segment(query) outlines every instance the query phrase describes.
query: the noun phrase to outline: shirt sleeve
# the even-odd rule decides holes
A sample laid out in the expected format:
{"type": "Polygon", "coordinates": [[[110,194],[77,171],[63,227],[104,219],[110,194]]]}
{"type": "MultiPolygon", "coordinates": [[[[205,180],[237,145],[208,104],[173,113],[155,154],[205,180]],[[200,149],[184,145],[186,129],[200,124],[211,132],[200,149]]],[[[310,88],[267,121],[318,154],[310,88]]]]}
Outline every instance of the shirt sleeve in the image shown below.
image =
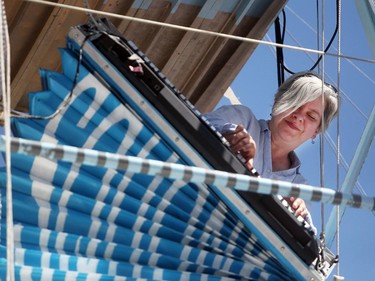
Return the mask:
{"type": "Polygon", "coordinates": [[[227,124],[242,125],[249,132],[250,132],[253,124],[259,124],[253,121],[257,120],[254,115],[248,107],[241,105],[227,105],[219,108],[212,112],[206,113],[204,116],[219,132],[223,132],[223,127],[227,124]]]}
{"type": "Polygon", "coordinates": [[[317,234],[317,229],[314,224],[312,218],[312,217],[309,211],[307,209],[307,214],[305,218],[305,221],[309,224],[311,232],[312,231],[316,236],[317,234]]]}

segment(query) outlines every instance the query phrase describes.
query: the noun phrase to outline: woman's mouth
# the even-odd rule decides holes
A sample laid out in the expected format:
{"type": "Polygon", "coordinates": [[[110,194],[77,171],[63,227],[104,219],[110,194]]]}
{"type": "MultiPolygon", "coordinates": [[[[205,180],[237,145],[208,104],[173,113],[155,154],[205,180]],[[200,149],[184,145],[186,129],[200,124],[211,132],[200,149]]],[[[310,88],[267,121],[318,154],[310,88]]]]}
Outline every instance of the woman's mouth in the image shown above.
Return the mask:
{"type": "Polygon", "coordinates": [[[300,130],[296,124],[292,122],[286,120],[286,122],[290,128],[292,128],[294,130],[300,131],[300,130]]]}

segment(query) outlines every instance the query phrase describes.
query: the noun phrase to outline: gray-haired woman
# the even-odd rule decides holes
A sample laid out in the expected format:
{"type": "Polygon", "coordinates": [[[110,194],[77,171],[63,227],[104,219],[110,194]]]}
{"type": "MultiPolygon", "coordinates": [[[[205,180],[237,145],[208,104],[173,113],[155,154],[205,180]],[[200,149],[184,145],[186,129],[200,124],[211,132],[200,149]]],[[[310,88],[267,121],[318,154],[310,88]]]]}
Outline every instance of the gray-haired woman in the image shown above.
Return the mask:
{"type": "MultiPolygon", "coordinates": [[[[337,113],[338,103],[338,97],[336,89],[330,85],[323,82],[319,76],[312,72],[301,72],[293,75],[282,84],[276,93],[270,120],[257,120],[250,109],[241,105],[224,106],[211,113],[204,115],[208,120],[228,141],[232,150],[242,156],[249,168],[255,168],[262,177],[298,183],[307,183],[299,171],[301,163],[294,150],[306,141],[310,139],[314,140],[320,132],[326,130],[328,126],[337,113]]],[[[291,205],[295,210],[295,215],[304,217],[313,227],[311,218],[304,201],[298,198],[289,198],[291,205]]]]}

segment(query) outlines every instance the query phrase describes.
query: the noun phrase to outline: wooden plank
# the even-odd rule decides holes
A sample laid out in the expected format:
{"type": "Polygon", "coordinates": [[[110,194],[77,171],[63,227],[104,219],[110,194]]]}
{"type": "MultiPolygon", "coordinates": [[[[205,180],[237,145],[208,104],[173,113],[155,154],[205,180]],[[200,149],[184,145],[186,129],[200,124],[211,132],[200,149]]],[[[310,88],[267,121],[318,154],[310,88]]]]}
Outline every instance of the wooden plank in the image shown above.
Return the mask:
{"type": "MultiPolygon", "coordinates": [[[[168,28],[158,27],[113,18],[109,18],[127,38],[133,41],[155,64],[192,102],[197,104],[198,108],[205,110],[211,109],[222,96],[251,54],[255,47],[248,43],[243,44],[205,35],[168,28]]],[[[41,89],[39,74],[39,68],[44,68],[59,71],[60,63],[58,48],[65,46],[65,37],[71,26],[84,23],[88,19],[85,13],[33,3],[21,0],[5,0],[11,39],[12,61],[12,107],[26,112],[28,103],[26,93],[41,89]]],[[[242,19],[237,26],[235,14],[220,12],[220,6],[215,7],[212,16],[208,5],[205,9],[198,5],[194,6],[183,1],[179,2],[177,6],[173,6],[174,1],[164,0],[153,0],[148,3],[148,9],[134,8],[135,0],[90,0],[91,8],[116,13],[156,20],[164,22],[240,35],[255,38],[262,38],[277,13],[286,1],[275,1],[258,22],[254,25],[255,19],[242,19]],[[209,13],[206,18],[197,15],[204,10],[209,13]]],[[[58,2],[70,5],[81,6],[82,0],[59,0],[58,2]]]]}
{"type": "MultiPolygon", "coordinates": [[[[255,49],[257,45],[244,42],[234,51],[233,51],[231,56],[226,63],[226,67],[221,69],[199,97],[195,102],[196,107],[202,112],[212,111],[247,61],[255,49]]],[[[281,1],[273,1],[267,10],[253,28],[252,28],[247,37],[250,38],[260,39],[264,37],[270,26],[278,14],[285,5],[288,0],[283,0],[281,1]]]]}
{"type": "MultiPolygon", "coordinates": [[[[39,74],[39,69],[44,68],[56,71],[60,69],[60,60],[58,48],[65,46],[65,37],[71,27],[77,24],[83,23],[87,21],[87,15],[84,13],[61,8],[50,8],[46,10],[46,6],[33,3],[27,3],[22,14],[18,20],[21,21],[12,33],[13,42],[11,44],[13,49],[18,45],[22,46],[22,50],[18,50],[18,54],[22,57],[22,63],[16,71],[12,84],[12,107],[22,111],[26,111],[28,103],[26,93],[41,89],[39,74]],[[30,37],[24,38],[24,33],[31,33],[30,37]]],[[[76,5],[82,1],[78,0],[60,0],[59,3],[71,5],[76,5]]]]}

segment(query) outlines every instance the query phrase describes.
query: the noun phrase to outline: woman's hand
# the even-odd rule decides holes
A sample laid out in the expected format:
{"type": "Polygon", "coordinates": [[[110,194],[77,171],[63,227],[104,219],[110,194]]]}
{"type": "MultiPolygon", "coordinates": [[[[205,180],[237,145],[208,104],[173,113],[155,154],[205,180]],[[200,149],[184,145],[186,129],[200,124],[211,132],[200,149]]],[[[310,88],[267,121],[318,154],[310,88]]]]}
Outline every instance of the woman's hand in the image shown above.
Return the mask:
{"type": "Polygon", "coordinates": [[[249,135],[244,127],[240,125],[238,125],[235,130],[234,132],[226,133],[222,134],[228,141],[233,152],[239,154],[244,158],[246,166],[250,169],[254,168],[253,167],[253,159],[255,155],[256,149],[256,144],[252,137],[249,135]]]}
{"type": "Polygon", "coordinates": [[[295,212],[296,213],[294,213],[296,217],[300,216],[303,218],[305,218],[308,212],[307,209],[305,202],[303,199],[293,197],[289,197],[291,198],[288,198],[289,203],[295,212]]]}

